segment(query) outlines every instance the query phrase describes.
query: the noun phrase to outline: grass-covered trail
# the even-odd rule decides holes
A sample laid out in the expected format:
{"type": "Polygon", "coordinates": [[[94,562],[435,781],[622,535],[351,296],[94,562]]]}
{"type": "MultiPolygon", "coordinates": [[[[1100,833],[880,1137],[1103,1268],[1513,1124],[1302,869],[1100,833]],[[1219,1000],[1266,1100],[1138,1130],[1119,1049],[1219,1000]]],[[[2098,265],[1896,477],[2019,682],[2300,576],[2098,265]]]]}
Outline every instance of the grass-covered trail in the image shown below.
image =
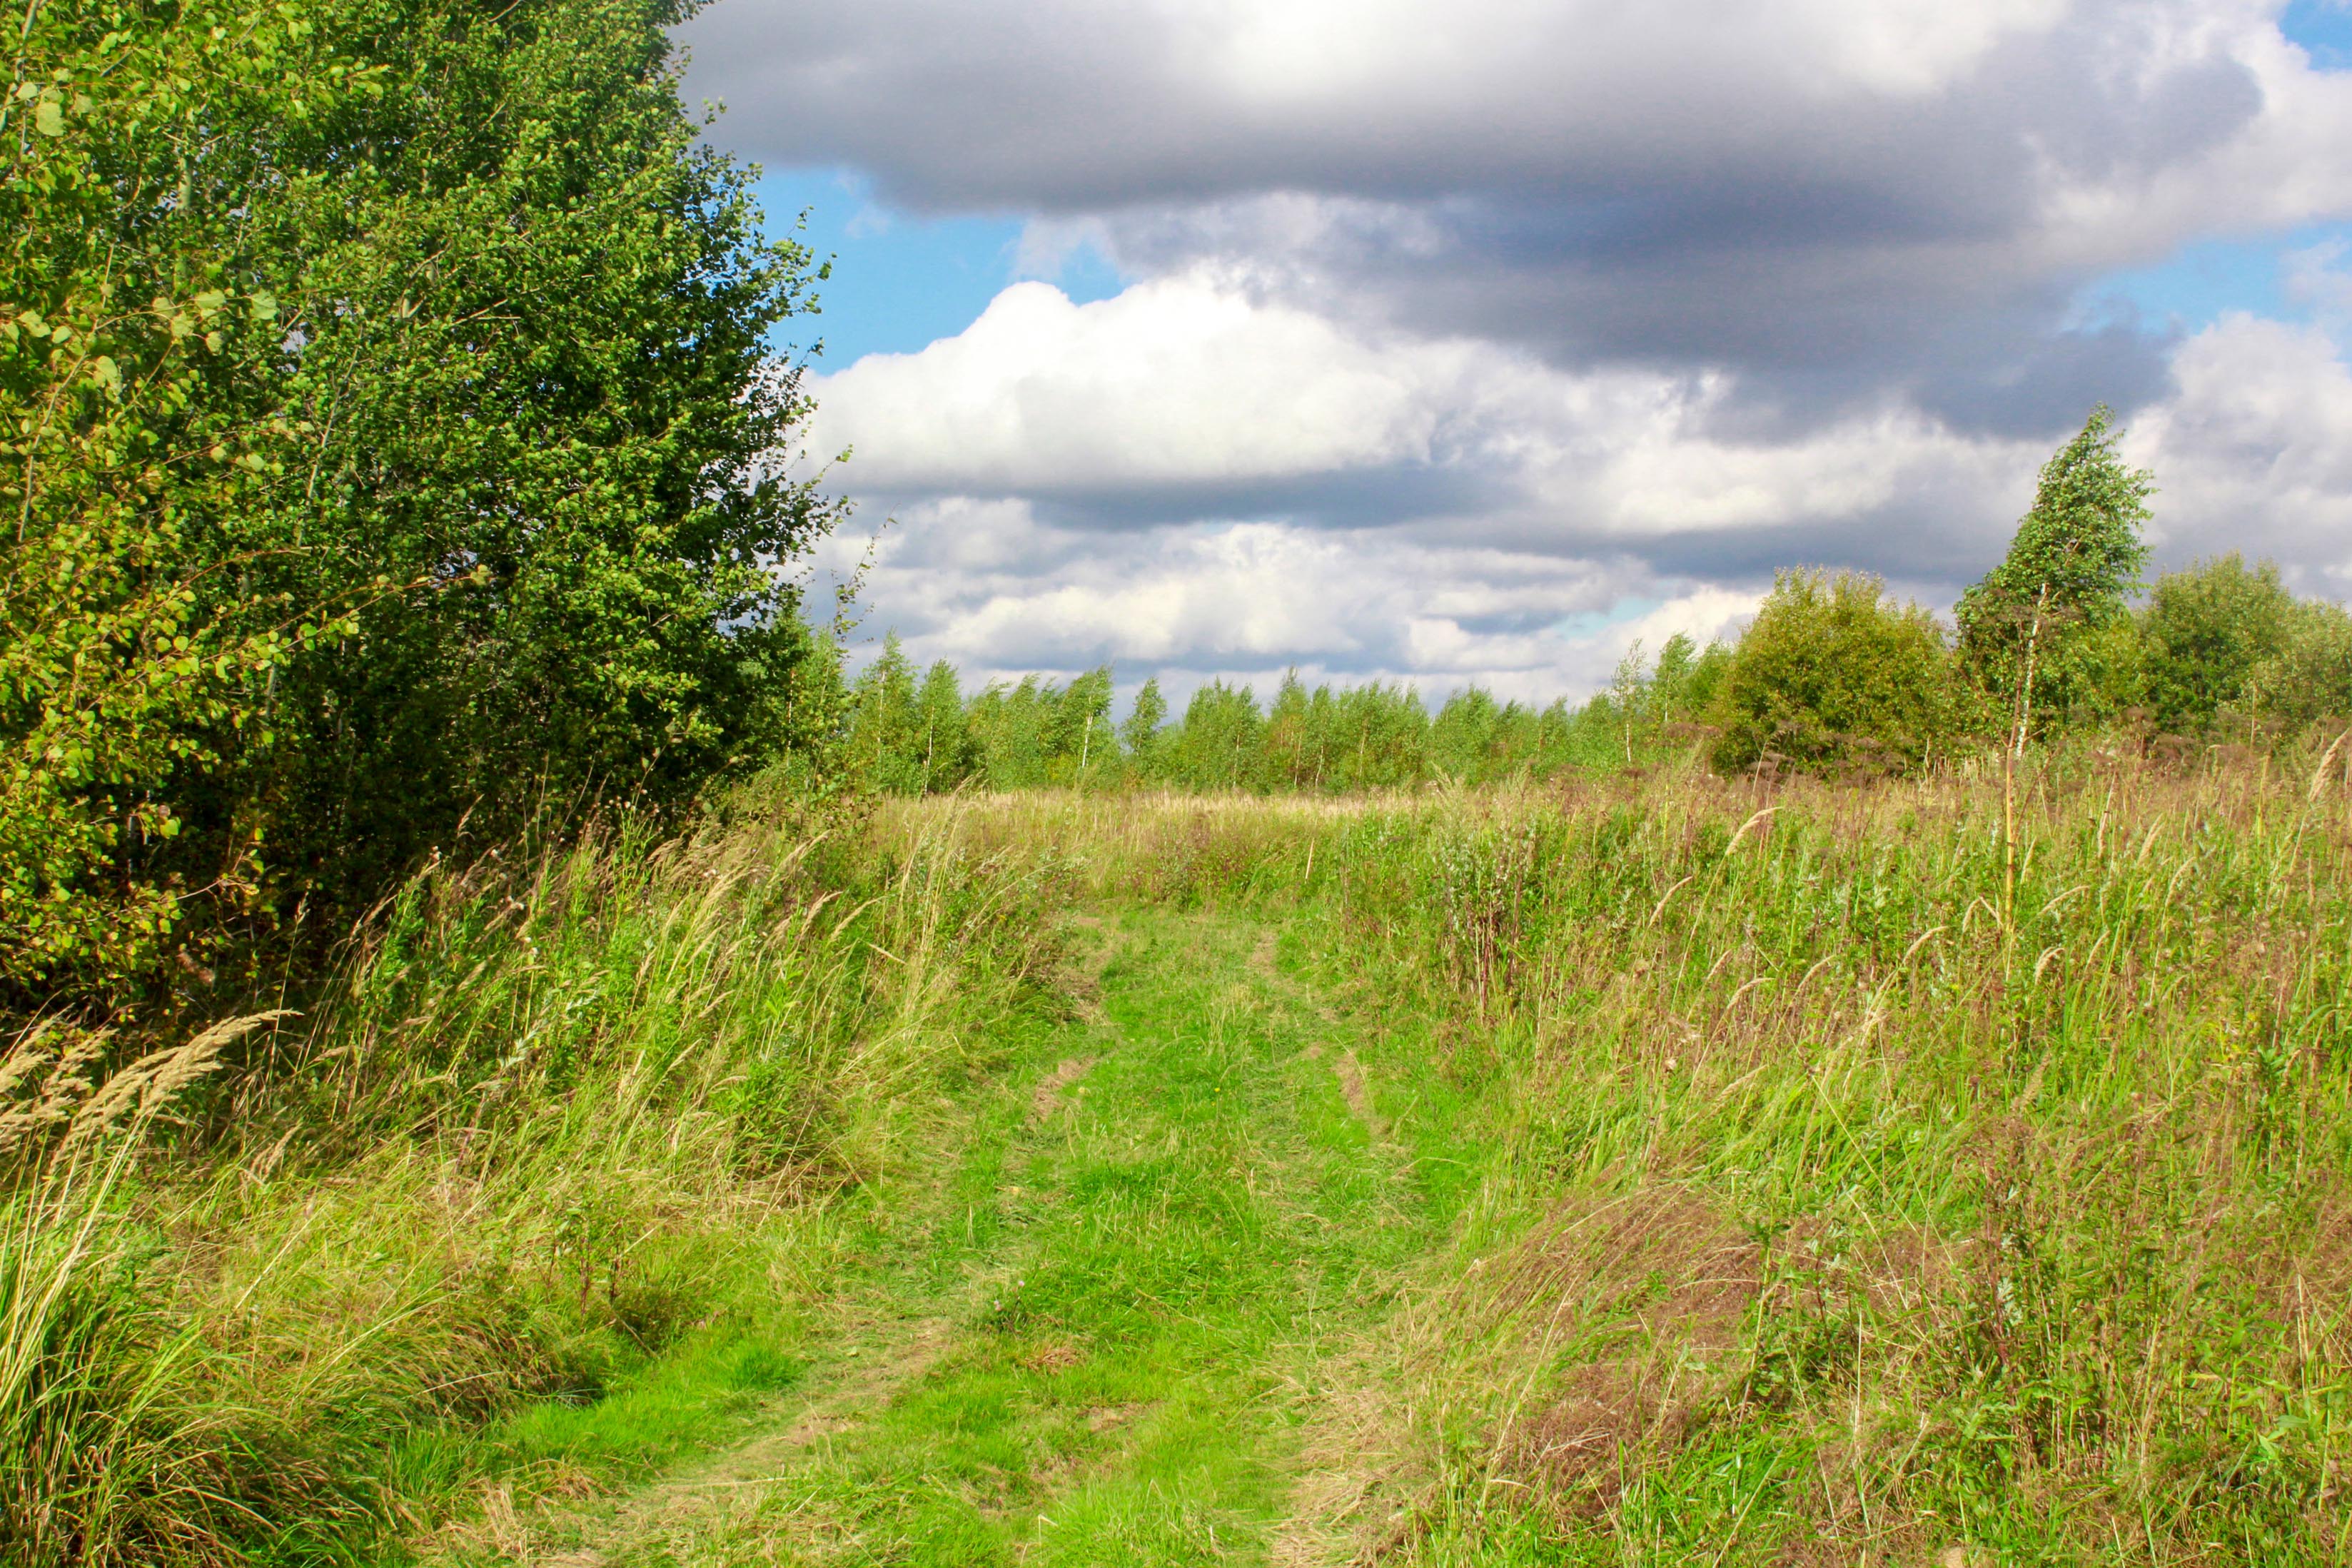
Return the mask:
{"type": "Polygon", "coordinates": [[[1272,930],[1211,917],[1139,913],[1078,936],[1100,968],[1079,1019],[1034,1031],[982,1110],[953,1172],[879,1230],[864,1280],[773,1354],[797,1372],[740,1424],[739,1439],[703,1452],[630,1491],[493,1521],[461,1556],[587,1564],[1307,1563],[1318,1554],[1288,1521],[1301,1473],[1301,1425],[1326,1361],[1382,1306],[1395,1266],[1432,1241],[1406,1156],[1381,1129],[1345,1024],[1276,967],[1272,930]]]}

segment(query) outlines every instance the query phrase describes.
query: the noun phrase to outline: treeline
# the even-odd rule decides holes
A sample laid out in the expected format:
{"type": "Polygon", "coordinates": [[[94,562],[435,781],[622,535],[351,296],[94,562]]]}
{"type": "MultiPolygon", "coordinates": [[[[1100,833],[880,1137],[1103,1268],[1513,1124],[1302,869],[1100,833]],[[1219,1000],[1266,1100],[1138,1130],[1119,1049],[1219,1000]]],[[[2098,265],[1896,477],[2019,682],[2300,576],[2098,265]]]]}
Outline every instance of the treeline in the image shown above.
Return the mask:
{"type": "Polygon", "coordinates": [[[1391,684],[1309,686],[1293,674],[1264,703],[1251,688],[1213,681],[1194,690],[1181,715],[1171,714],[1156,678],[1146,681],[1124,716],[1114,719],[1113,670],[1106,665],[1061,685],[1034,675],[967,695],[958,672],[942,661],[918,674],[894,638],[847,689],[832,755],[842,773],[868,788],[900,794],[1056,787],[1340,792],[1398,788],[1447,777],[1470,783],[1633,760],[1652,751],[1662,730],[1708,711],[1730,659],[1727,651],[1674,637],[1653,664],[1629,659],[1613,691],[1583,704],[1533,707],[1473,689],[1455,694],[1433,712],[1412,687],[1391,684]]]}
{"type": "Polygon", "coordinates": [[[263,983],[437,852],[499,841],[547,807],[593,798],[677,805],[719,773],[772,758],[793,736],[792,674],[811,640],[776,568],[830,524],[828,503],[773,472],[803,410],[797,372],[771,348],[821,273],[800,246],[766,240],[746,169],[710,151],[679,99],[668,35],[693,0],[45,0],[11,26],[10,81],[0,112],[0,496],[11,520],[0,554],[0,1014],[64,1008],[152,1014],[263,983]]]}
{"type": "Polygon", "coordinates": [[[895,639],[845,689],[830,660],[811,691],[830,690],[829,766],[868,789],[900,794],[1056,787],[1338,792],[1410,787],[1442,778],[1472,785],[1699,753],[1720,771],[1885,775],[2075,736],[2176,756],[2211,743],[2260,746],[2352,716],[2352,618],[2337,604],[2297,599],[2273,566],[2227,554],[2163,576],[2139,596],[2152,476],[2121,464],[2105,409],[2049,463],[2008,555],[1962,598],[1950,626],[1860,572],[1785,570],[1738,641],[1704,647],[1676,635],[1648,660],[1637,644],[1606,690],[1583,702],[1528,706],[1469,688],[1432,710],[1410,686],[1307,685],[1290,675],[1264,704],[1251,688],[1210,681],[1172,716],[1155,677],[1115,719],[1112,669],[1103,666],[1061,685],[1034,676],[971,692],[943,661],[918,674],[895,639]]]}

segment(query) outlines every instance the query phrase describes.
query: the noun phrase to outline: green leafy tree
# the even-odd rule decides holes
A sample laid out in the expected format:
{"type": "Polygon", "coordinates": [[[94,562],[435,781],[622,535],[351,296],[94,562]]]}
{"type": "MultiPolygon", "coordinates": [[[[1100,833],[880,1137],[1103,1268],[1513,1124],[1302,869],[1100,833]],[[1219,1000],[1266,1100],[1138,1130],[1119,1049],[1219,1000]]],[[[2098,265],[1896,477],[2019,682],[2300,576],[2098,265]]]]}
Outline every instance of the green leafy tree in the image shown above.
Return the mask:
{"type": "Polygon", "coordinates": [[[2159,578],[2139,619],[2139,683],[2153,722],[2166,730],[2187,733],[2209,727],[2223,710],[2243,704],[2253,672],[2286,652],[2296,604],[2273,563],[2265,561],[2250,570],[2235,552],[2159,578]]]}
{"type": "Polygon", "coordinates": [[[1026,675],[1010,688],[994,682],[974,700],[967,716],[978,753],[980,772],[990,789],[1001,790],[1038,788],[1048,782],[1049,729],[1055,693],[1034,675],[1026,675]]]}
{"type": "Polygon", "coordinates": [[[844,757],[865,787],[904,795],[922,792],[926,748],[912,669],[896,635],[887,636],[883,652],[858,677],[852,688],[844,757]]]}
{"type": "Polygon", "coordinates": [[[2304,600],[2294,604],[2287,614],[2280,651],[2248,673],[2245,697],[2250,706],[2298,731],[2318,725],[2337,728],[2352,724],[2352,618],[2340,604],[2304,600]]]}
{"type": "Polygon", "coordinates": [[[1372,682],[1341,691],[1334,706],[1333,737],[1338,776],[1347,789],[1366,789],[1406,787],[1421,783],[1430,773],[1431,719],[1416,691],[1401,685],[1372,682]]]}
{"type": "Polygon", "coordinates": [[[1156,676],[1148,678],[1139,690],[1129,714],[1120,727],[1121,740],[1135,774],[1141,781],[1164,782],[1163,758],[1168,707],[1156,676]]]}
{"type": "Polygon", "coordinates": [[[53,0],[24,14],[0,141],[0,202],[9,214],[0,365],[14,530],[6,544],[0,737],[10,754],[0,814],[0,982],[44,998],[112,996],[193,927],[257,929],[298,904],[349,910],[460,829],[503,833],[544,800],[627,790],[666,803],[786,742],[793,673],[811,645],[778,564],[831,523],[835,510],[773,463],[803,413],[797,371],[772,361],[771,336],[806,304],[815,272],[803,250],[763,240],[746,171],[709,150],[677,98],[668,33],[687,9],[666,0],[528,0],[500,7],[361,0],[247,6],[53,0]]]}
{"type": "Polygon", "coordinates": [[[1080,786],[1114,771],[1118,759],[1116,733],[1109,717],[1113,695],[1113,673],[1108,665],[1080,674],[1054,697],[1048,741],[1050,772],[1055,782],[1080,786]]]}
{"type": "Polygon", "coordinates": [[[1456,692],[1444,703],[1429,724],[1427,745],[1429,765],[1438,773],[1460,782],[1484,782],[1497,773],[1510,752],[1510,728],[1514,714],[1483,688],[1473,685],[1456,692]]]}
{"type": "Polygon", "coordinates": [[[2010,715],[2008,746],[2019,752],[2034,730],[2036,711],[2063,711],[2084,682],[2078,657],[2085,634],[2122,617],[2147,552],[2141,536],[2154,476],[2123,464],[2110,412],[2102,405],[2042,469],[2033,507],[2022,519],[2005,559],[1963,595],[1956,611],[1962,660],[1981,688],[2010,715]]]}
{"type": "Polygon", "coordinates": [[[1914,767],[1952,733],[1958,715],[1956,685],[1943,633],[1927,611],[1889,600],[1878,578],[1851,571],[1783,570],[1733,653],[1717,712],[1724,729],[1714,752],[1717,767],[1738,769],[1785,765],[1810,771],[1914,767]]]}
{"type": "Polygon", "coordinates": [[[249,183],[267,128],[323,116],[376,89],[370,76],[321,57],[299,11],[58,3],[26,10],[0,113],[0,201],[7,234],[0,278],[0,495],[13,523],[0,549],[0,990],[22,1006],[47,1001],[114,1000],[173,946],[191,900],[234,901],[250,889],[257,827],[236,819],[207,836],[191,831],[191,788],[234,753],[267,753],[280,743],[262,697],[294,659],[325,655],[370,586],[345,564],[300,597],[270,592],[254,581],[263,551],[216,546],[236,521],[270,505],[305,438],[278,385],[289,261],[243,255],[198,208],[249,183]]]}
{"type": "Polygon", "coordinates": [[[1259,788],[1265,722],[1251,690],[1213,680],[1197,688],[1188,704],[1182,723],[1171,744],[1171,771],[1176,781],[1197,790],[1224,790],[1259,788]]]}
{"type": "Polygon", "coordinates": [[[793,590],[775,568],[832,523],[834,508],[777,471],[804,409],[797,370],[772,358],[771,339],[807,305],[816,272],[803,248],[764,239],[749,171],[711,150],[680,101],[669,33],[693,8],[680,0],[527,0],[494,8],[436,0],[336,0],[331,38],[377,70],[383,91],[279,128],[273,156],[315,183],[315,200],[255,204],[255,244],[304,259],[300,276],[283,294],[286,394],[313,434],[282,504],[228,519],[216,548],[276,562],[275,585],[299,601],[353,570],[415,587],[368,608],[351,641],[295,661],[273,688],[273,727],[299,738],[268,768],[239,777],[224,810],[261,799],[298,882],[356,878],[362,892],[458,831],[507,832],[539,798],[630,791],[659,804],[683,800],[716,773],[761,761],[782,743],[791,671],[809,649],[793,590]]]}
{"type": "Polygon", "coordinates": [[[954,790],[971,774],[973,767],[972,747],[957,674],[951,664],[942,660],[932,663],[914,699],[922,750],[921,788],[924,792],[945,792],[954,790]]]}
{"type": "Polygon", "coordinates": [[[1708,710],[1714,703],[1731,664],[1731,650],[1719,643],[1711,643],[1702,650],[1689,635],[1676,632],[1663,645],[1652,680],[1651,703],[1655,719],[1664,724],[1689,723],[1708,710]]]}

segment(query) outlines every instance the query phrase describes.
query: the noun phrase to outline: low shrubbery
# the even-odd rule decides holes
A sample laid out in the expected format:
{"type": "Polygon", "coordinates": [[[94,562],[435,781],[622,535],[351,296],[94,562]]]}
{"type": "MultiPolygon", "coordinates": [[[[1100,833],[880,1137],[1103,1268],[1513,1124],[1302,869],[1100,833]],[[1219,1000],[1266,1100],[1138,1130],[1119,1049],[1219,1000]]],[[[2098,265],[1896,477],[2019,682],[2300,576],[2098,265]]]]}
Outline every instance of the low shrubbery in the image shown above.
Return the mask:
{"type": "Polygon", "coordinates": [[[1828,770],[1853,767],[1878,772],[1916,769],[1939,748],[1948,750],[1962,730],[1962,706],[1944,637],[1925,610],[1888,602],[1878,580],[1855,573],[1784,572],[1739,643],[1714,713],[1724,730],[1713,751],[1717,766],[1735,770],[1828,770]]]}

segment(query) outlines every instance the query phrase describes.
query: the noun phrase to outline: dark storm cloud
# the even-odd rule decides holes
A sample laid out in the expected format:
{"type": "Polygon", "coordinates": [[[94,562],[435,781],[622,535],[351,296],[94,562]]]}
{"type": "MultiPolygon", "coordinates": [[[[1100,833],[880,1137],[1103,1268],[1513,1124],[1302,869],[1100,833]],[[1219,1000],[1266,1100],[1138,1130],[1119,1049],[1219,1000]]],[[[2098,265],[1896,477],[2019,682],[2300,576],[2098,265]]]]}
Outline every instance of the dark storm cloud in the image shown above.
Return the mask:
{"type": "Polygon", "coordinates": [[[1109,6],[1059,0],[1011,8],[943,0],[873,0],[857,6],[727,0],[688,28],[696,89],[729,101],[722,139],[772,162],[844,162],[873,176],[885,197],[929,210],[992,209],[1103,218],[1122,260],[1140,272],[1213,264],[1312,308],[1526,346],[1558,364],[1717,365],[1751,373],[1745,394],[1792,416],[1829,416],[1885,387],[1910,389],[1948,418],[2000,431],[2041,425],[2092,399],[2131,404],[2158,385],[2163,346],[2063,329],[2075,288],[2105,268],[2158,256],[2181,239],[2184,216],[2219,222],[2263,204],[2238,170],[2195,214],[2113,213],[2170,175],[2216,161],[2263,115],[2265,89],[2244,57],[2247,16],[2159,0],[1877,8],[1876,17],[1811,0],[1748,6],[1551,5],[1109,6]],[[2000,395],[2031,375],[2036,393],[2000,395]]]}

